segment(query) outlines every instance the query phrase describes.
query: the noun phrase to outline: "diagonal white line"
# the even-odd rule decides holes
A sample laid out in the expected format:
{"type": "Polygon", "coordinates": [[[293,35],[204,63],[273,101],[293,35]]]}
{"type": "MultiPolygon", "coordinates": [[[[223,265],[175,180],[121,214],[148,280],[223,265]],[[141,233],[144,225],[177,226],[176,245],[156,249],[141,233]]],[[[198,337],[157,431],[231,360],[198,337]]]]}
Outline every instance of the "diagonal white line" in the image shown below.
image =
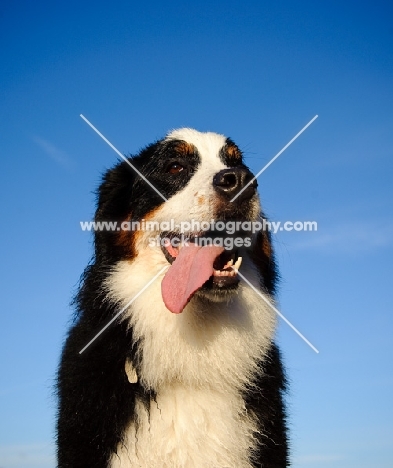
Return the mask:
{"type": "MultiPolygon", "coordinates": [[[[164,266],[133,298],[94,336],[94,337],[86,346],[79,351],[79,354],[82,354],[107,328],[133,303],[156,279],[168,266],[164,266]]],[[[236,269],[233,268],[240,277],[263,299],[265,303],[275,311],[278,316],[282,318],[298,335],[301,338],[317,353],[319,352],[305,336],[267,299],[263,295],[259,290],[255,288],[249,280],[236,269]]],[[[315,115],[280,151],[254,176],[249,182],[230,202],[232,202],[255,180],[294,142],[319,116],[315,115]]],[[[134,167],[128,159],[118,151],[116,147],[103,136],[90,121],[81,114],[80,117],[106,142],[142,179],[162,198],[166,201],[167,200],[149,181],[138,169],[134,167]]]]}
{"type": "Polygon", "coordinates": [[[169,265],[166,265],[132,298],[109,322],[95,335],[93,339],[88,342],[86,346],[79,351],[79,354],[82,354],[100,335],[119,317],[137,298],[152,284],[163,271],[169,267],[169,265]]]}
{"type": "Polygon", "coordinates": [[[105,138],[99,130],[86,118],[81,113],[80,116],[99,136],[118,154],[136,173],[165,201],[167,201],[167,199],[139,170],[122,154],[118,151],[116,147],[106,138],[105,138]]]}
{"type": "Polygon", "coordinates": [[[284,151],[303,133],[318,117],[318,115],[316,115],[283,147],[259,172],[254,176],[255,177],[248,182],[230,201],[231,202],[233,202],[238,196],[266,170],[284,151]]]}
{"type": "Polygon", "coordinates": [[[249,280],[236,269],[232,267],[241,278],[264,300],[266,304],[270,306],[274,311],[280,317],[301,337],[315,352],[319,354],[319,352],[303,334],[287,319],[285,317],[269,300],[265,298],[263,294],[255,288],[249,280]]]}

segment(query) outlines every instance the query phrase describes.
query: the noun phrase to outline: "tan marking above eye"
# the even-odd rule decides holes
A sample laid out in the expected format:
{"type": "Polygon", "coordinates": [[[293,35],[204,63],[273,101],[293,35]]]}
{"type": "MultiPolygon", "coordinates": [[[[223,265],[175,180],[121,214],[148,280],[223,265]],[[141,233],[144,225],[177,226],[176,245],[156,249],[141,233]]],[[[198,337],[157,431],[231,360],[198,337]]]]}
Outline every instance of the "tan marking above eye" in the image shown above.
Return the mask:
{"type": "Polygon", "coordinates": [[[234,159],[241,159],[242,156],[240,151],[238,147],[235,145],[228,145],[226,148],[226,152],[229,158],[234,159]]]}
{"type": "Polygon", "coordinates": [[[176,152],[180,155],[187,155],[194,154],[196,150],[196,148],[191,144],[184,141],[182,141],[177,143],[175,148],[176,152]]]}

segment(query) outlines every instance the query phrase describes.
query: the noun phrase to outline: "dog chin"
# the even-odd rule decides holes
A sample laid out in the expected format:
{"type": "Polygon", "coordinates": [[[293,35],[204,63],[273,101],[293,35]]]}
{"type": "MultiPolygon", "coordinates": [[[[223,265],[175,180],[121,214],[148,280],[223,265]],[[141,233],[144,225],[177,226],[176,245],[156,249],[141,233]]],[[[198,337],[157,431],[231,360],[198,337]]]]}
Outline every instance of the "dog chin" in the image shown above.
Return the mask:
{"type": "Polygon", "coordinates": [[[238,292],[238,286],[237,284],[230,288],[229,287],[223,288],[208,288],[203,287],[195,292],[194,299],[200,300],[201,302],[205,302],[222,303],[230,301],[238,292]]]}

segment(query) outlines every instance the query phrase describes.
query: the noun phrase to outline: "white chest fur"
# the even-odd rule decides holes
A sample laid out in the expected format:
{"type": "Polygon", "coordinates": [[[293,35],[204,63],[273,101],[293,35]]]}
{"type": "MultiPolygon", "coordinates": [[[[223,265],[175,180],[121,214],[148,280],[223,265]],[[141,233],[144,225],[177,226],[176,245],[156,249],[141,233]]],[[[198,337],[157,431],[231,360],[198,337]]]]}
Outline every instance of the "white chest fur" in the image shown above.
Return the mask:
{"type": "MultiPolygon", "coordinates": [[[[131,309],[123,317],[133,327],[134,337],[143,341],[143,357],[137,378],[146,388],[151,389],[157,394],[156,401],[151,401],[149,411],[138,400],[136,404],[136,423],[132,422],[126,430],[123,443],[118,446],[117,453],[112,456],[110,468],[252,468],[249,459],[253,444],[253,437],[257,429],[252,414],[246,411],[241,393],[256,370],[256,362],[262,359],[271,342],[274,331],[275,317],[271,309],[245,284],[240,283],[238,294],[228,303],[209,304],[208,310],[194,310],[193,302],[189,304],[180,315],[170,314],[162,304],[160,285],[157,281],[140,297],[134,302],[131,309]]],[[[139,281],[145,284],[154,272],[139,269],[138,275],[133,274],[138,265],[139,257],[133,264],[120,263],[108,283],[109,297],[121,304],[127,303],[135,292],[129,287],[140,288],[139,281]]],[[[246,261],[242,268],[248,278],[258,287],[258,276],[250,263],[246,261]]],[[[128,378],[134,381],[136,377],[130,372],[128,378]]]]}
{"type": "Polygon", "coordinates": [[[124,443],[112,457],[111,468],[129,468],[133,467],[148,468],[250,468],[249,454],[253,444],[253,434],[256,428],[251,414],[247,414],[242,398],[236,393],[231,394],[218,392],[211,389],[191,389],[176,385],[162,390],[151,404],[149,413],[141,402],[137,403],[138,424],[129,426],[124,443]]]}

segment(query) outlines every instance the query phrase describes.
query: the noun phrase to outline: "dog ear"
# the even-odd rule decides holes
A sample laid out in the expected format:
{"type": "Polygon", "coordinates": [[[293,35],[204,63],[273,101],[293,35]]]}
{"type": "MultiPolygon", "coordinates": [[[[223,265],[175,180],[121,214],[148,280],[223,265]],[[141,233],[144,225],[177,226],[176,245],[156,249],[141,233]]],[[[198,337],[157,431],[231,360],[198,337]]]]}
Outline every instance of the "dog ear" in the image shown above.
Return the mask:
{"type": "Polygon", "coordinates": [[[95,217],[95,221],[99,222],[106,221],[116,221],[122,218],[128,210],[130,206],[132,192],[132,188],[135,177],[135,174],[131,167],[125,162],[121,162],[121,163],[109,170],[103,175],[102,182],[98,190],[98,196],[96,213],[95,217]]]}
{"type": "Polygon", "coordinates": [[[121,238],[123,233],[120,228],[122,222],[131,218],[131,207],[133,187],[135,179],[135,174],[132,168],[126,162],[122,162],[105,173],[102,179],[102,182],[97,192],[97,207],[95,215],[96,230],[94,243],[97,260],[103,261],[109,258],[113,260],[120,257],[123,252],[121,238]]]}
{"type": "Polygon", "coordinates": [[[278,276],[270,232],[266,230],[262,230],[257,233],[255,241],[254,241],[250,255],[253,262],[257,268],[261,276],[261,286],[266,289],[269,294],[274,295],[277,285],[278,276]]]}

